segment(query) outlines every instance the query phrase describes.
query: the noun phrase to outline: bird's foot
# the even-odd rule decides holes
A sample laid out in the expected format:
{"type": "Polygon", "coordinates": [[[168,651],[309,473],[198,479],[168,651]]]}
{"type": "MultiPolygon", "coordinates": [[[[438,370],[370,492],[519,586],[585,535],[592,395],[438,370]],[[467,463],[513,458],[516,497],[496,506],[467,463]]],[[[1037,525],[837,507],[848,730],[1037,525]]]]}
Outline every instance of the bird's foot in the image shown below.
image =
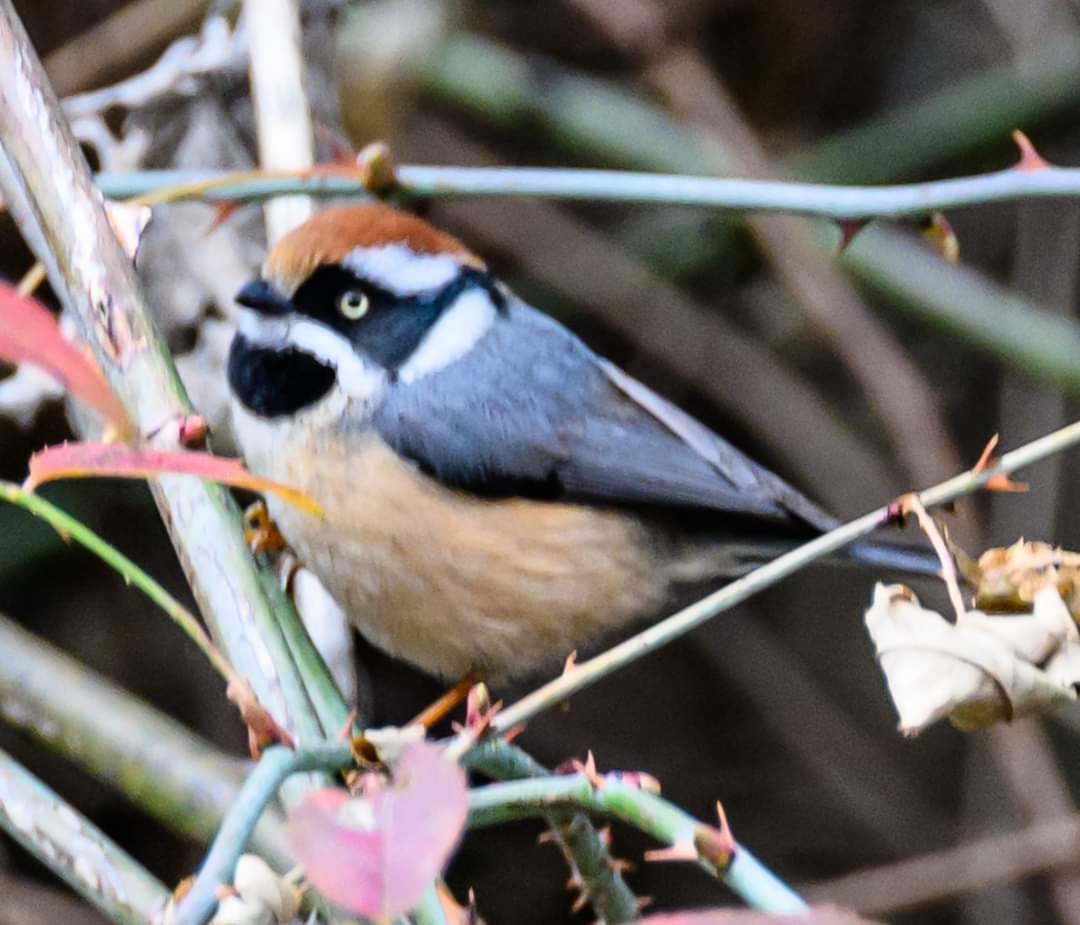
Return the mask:
{"type": "Polygon", "coordinates": [[[258,500],[247,507],[243,514],[244,534],[245,541],[256,556],[280,553],[287,549],[287,544],[270,515],[264,501],[258,500]]]}

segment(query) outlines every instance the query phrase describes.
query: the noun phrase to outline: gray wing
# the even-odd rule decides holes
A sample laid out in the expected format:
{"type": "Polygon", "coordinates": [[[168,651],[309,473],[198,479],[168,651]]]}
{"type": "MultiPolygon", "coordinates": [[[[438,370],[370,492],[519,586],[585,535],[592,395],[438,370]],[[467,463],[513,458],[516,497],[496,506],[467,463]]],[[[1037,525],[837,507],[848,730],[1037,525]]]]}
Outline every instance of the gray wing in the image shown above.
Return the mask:
{"type": "Polygon", "coordinates": [[[800,494],[673,405],[591,351],[565,327],[518,301],[512,301],[507,312],[465,358],[412,384],[393,384],[373,423],[383,440],[446,485],[484,495],[517,494],[615,504],[693,507],[784,521],[797,520],[822,529],[833,521],[800,494]]]}

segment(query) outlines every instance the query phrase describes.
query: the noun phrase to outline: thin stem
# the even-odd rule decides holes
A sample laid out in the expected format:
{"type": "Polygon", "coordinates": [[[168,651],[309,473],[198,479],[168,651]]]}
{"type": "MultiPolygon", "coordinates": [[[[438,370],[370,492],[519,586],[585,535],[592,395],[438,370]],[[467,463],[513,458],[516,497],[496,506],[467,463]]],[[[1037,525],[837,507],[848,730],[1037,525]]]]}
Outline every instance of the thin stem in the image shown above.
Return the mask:
{"type": "MultiPolygon", "coordinates": [[[[639,905],[636,896],[626,883],[611,855],[605,841],[585,814],[571,811],[552,811],[544,815],[553,837],[580,883],[580,888],[592,907],[599,921],[608,924],[632,921],[638,917],[639,905]]],[[[524,751],[500,739],[490,739],[465,755],[462,762],[468,769],[479,772],[497,780],[549,777],[551,772],[524,751]]]]}
{"type": "MultiPolygon", "coordinates": [[[[606,676],[632,663],[812,563],[867,535],[887,522],[893,515],[892,505],[886,505],[822,535],[752,571],[710,595],[591,659],[575,666],[494,716],[491,725],[492,734],[503,733],[565,700],[606,676]]],[[[968,470],[918,494],[920,502],[929,508],[977,491],[997,476],[1008,474],[1080,442],[1080,425],[1078,421],[1003,455],[995,465],[981,471],[968,470]]],[[[475,734],[465,729],[449,746],[449,754],[461,756],[475,743],[475,734]]]]}
{"type": "Polygon", "coordinates": [[[25,509],[46,522],[63,537],[74,540],[97,556],[123,577],[125,581],[139,589],[165,612],[196,645],[227,683],[238,679],[236,673],[211,640],[196,617],[152,577],[134,562],[79,521],[39,495],[25,490],[14,483],[0,481],[0,498],[25,509]]]}
{"type": "Polygon", "coordinates": [[[354,761],[349,744],[320,743],[295,751],[279,746],[267,749],[243,785],[238,796],[226,815],[194,882],[177,909],[174,925],[200,925],[208,919],[216,906],[218,888],[229,883],[234,875],[236,863],[245,849],[260,818],[287,778],[298,772],[319,770],[324,771],[340,770],[349,766],[354,761]]]}
{"type": "Polygon", "coordinates": [[[162,910],[170,893],[161,883],[96,827],[5,753],[0,750],[0,827],[114,922],[144,925],[162,910]]]}
{"type": "Polygon", "coordinates": [[[711,874],[720,878],[752,907],[776,914],[791,914],[803,911],[808,907],[795,893],[767,869],[746,849],[732,842],[721,858],[701,847],[706,844],[724,843],[724,833],[704,824],[660,797],[624,783],[617,775],[608,774],[598,785],[580,775],[554,776],[492,784],[470,790],[469,826],[476,828],[545,815],[553,809],[572,807],[613,816],[647,833],[690,859],[695,859],[711,874]]]}
{"type": "MultiPolygon", "coordinates": [[[[858,186],[604,170],[553,168],[469,167],[402,165],[397,168],[395,192],[414,198],[518,196],[573,200],[592,200],[696,206],[750,213],[767,212],[829,218],[840,221],[917,217],[934,212],[988,204],[1026,200],[1080,197],[1080,168],[1047,167],[1037,171],[1020,171],[1012,168],[986,174],[920,183],[879,186],[858,186]]],[[[300,193],[323,197],[371,195],[360,176],[278,172],[255,178],[249,173],[162,170],[122,174],[98,174],[97,181],[105,195],[115,198],[141,197],[175,187],[177,194],[168,198],[200,198],[242,202],[300,193]]]]}

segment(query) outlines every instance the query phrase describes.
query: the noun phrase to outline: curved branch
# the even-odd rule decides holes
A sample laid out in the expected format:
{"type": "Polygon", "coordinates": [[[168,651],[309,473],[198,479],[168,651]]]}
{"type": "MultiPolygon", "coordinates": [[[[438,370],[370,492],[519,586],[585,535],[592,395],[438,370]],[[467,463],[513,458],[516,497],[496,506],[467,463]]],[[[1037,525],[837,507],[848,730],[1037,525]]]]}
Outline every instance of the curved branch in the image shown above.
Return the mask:
{"type": "Polygon", "coordinates": [[[289,776],[302,771],[342,769],[352,764],[353,758],[350,744],[322,743],[295,751],[279,746],[268,748],[244,783],[236,799],[228,811],[195,880],[178,907],[173,925],[200,925],[208,919],[216,906],[218,888],[230,882],[236,866],[266,808],[289,776]]]}
{"type": "Polygon", "coordinates": [[[803,912],[807,907],[803,900],[758,861],[748,850],[732,841],[727,833],[704,824],[659,796],[631,786],[612,774],[595,783],[583,774],[544,777],[486,785],[470,791],[469,827],[478,828],[520,819],[545,816],[553,810],[575,808],[613,816],[647,833],[679,853],[679,859],[696,860],[711,874],[720,878],[749,905],[778,915],[803,912]]]}

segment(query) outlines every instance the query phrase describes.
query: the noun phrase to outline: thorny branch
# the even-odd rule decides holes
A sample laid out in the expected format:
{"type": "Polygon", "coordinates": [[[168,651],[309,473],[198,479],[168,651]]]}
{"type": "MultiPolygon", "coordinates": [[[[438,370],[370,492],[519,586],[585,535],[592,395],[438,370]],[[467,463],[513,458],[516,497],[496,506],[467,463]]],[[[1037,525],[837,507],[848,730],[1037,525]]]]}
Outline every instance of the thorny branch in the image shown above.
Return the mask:
{"type": "MultiPolygon", "coordinates": [[[[896,514],[895,504],[889,504],[833,530],[767,563],[712,594],[587,661],[572,666],[561,675],[492,717],[489,728],[493,734],[505,733],[539,713],[560,703],[606,676],[630,664],[823,557],[838,550],[890,522],[896,514]]],[[[993,465],[982,468],[976,467],[917,494],[918,500],[926,507],[941,505],[977,491],[997,479],[1080,442],[1080,421],[1074,423],[1005,454],[993,465]]],[[[451,754],[462,755],[476,743],[477,733],[471,729],[464,729],[450,745],[451,754]]]]}
{"type": "Polygon", "coordinates": [[[695,206],[746,212],[772,212],[853,222],[882,218],[916,218],[942,211],[1003,202],[1080,197],[1080,168],[1046,166],[1034,170],[1006,169],[982,175],[910,184],[858,186],[589,169],[399,165],[395,172],[396,183],[388,189],[371,189],[362,170],[336,167],[297,172],[264,172],[261,176],[217,171],[147,171],[99,174],[98,183],[104,193],[114,199],[145,195],[164,187],[193,185],[192,198],[240,202],[257,201],[288,194],[333,197],[390,192],[412,198],[518,196],[572,200],[591,200],[695,206]]]}

